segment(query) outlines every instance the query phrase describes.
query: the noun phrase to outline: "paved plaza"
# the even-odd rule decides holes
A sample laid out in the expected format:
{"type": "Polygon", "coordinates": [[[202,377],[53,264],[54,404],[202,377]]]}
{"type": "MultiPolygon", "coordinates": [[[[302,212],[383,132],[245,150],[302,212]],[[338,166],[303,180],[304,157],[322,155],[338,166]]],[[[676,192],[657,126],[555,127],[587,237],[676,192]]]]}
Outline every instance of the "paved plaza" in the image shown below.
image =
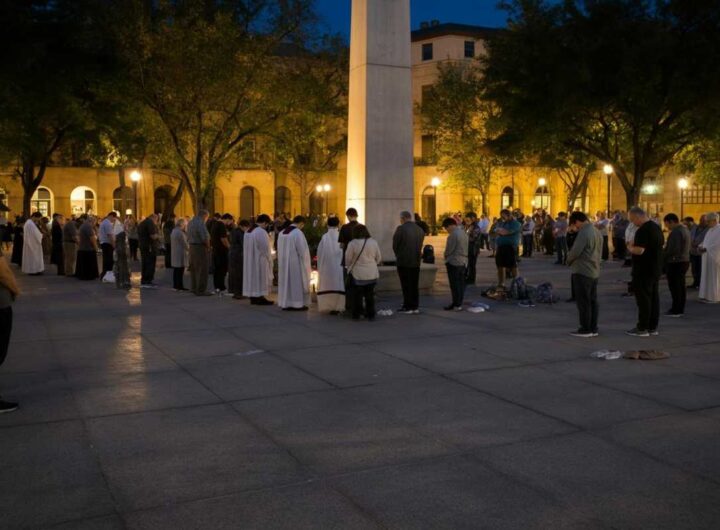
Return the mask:
{"type": "MultiPolygon", "coordinates": [[[[172,529],[540,528],[695,529],[720,527],[720,307],[699,304],[691,291],[686,319],[662,320],[659,338],[628,338],[623,331],[634,326],[634,300],[621,297],[629,271],[612,262],[604,266],[601,282],[601,336],[592,340],[569,337],[568,332],[577,327],[574,304],[522,308],[510,302],[495,303],[488,314],[446,313],[447,289],[441,276],[435,296],[423,298],[422,316],[393,315],[368,323],[310,313],[288,313],[219,297],[199,298],[171,291],[169,271],[158,269],[161,290],[124,292],[110,286],[47,275],[19,278],[24,294],[15,307],[16,322],[8,359],[0,371],[0,388],[7,399],[20,401],[21,410],[0,417],[0,528],[172,529]],[[659,361],[593,360],[589,353],[603,349],[657,348],[669,352],[672,358],[659,361]]],[[[522,261],[521,271],[531,284],[552,280],[562,300],[568,297],[569,272],[545,256],[522,261]]],[[[480,254],[478,283],[488,285],[494,279],[493,262],[480,254]]],[[[399,299],[384,297],[378,307],[396,309],[399,299]]],[[[468,301],[480,300],[480,287],[468,289],[468,301]]],[[[662,285],[664,310],[669,296],[662,285]]]]}

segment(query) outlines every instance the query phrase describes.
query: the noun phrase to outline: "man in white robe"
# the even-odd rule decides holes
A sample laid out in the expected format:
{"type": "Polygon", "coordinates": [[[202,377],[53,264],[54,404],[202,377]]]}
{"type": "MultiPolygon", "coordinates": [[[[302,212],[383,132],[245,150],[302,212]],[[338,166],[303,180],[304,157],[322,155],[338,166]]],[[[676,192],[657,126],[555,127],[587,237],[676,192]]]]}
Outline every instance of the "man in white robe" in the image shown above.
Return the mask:
{"type": "Polygon", "coordinates": [[[22,271],[27,274],[36,275],[42,274],[44,270],[43,252],[42,243],[42,235],[36,223],[41,222],[42,216],[39,212],[35,212],[28,221],[24,224],[23,235],[22,271]]]}
{"type": "Polygon", "coordinates": [[[328,220],[328,232],[324,234],[318,247],[318,285],[317,289],[318,309],[322,312],[326,311],[336,315],[345,309],[345,288],[342,262],[343,258],[343,250],[339,242],[339,219],[331,216],[328,220]]]}
{"type": "Polygon", "coordinates": [[[293,311],[306,311],[310,303],[310,291],[311,261],[309,249],[306,238],[302,230],[305,223],[305,218],[301,216],[296,216],[291,225],[279,233],[277,249],[278,255],[278,305],[284,310],[293,311]]]}
{"type": "Polygon", "coordinates": [[[720,302],[720,232],[719,217],[718,213],[713,212],[705,216],[708,228],[707,232],[699,249],[702,254],[702,261],[701,278],[699,290],[699,300],[706,303],[716,303],[720,302]]]}
{"type": "Polygon", "coordinates": [[[245,234],[243,245],[243,296],[250,298],[251,305],[271,305],[274,303],[266,298],[271,289],[273,276],[273,268],[272,247],[267,229],[271,221],[269,216],[263,214],[257,217],[256,223],[245,234]]]}

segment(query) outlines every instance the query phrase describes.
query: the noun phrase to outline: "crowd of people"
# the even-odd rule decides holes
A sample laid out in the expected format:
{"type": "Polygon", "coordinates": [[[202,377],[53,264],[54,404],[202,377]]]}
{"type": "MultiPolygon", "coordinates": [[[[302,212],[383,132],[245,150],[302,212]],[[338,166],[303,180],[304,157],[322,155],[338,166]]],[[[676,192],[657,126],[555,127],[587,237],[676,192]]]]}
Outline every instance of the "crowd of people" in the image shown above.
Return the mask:
{"type": "MultiPolygon", "coordinates": [[[[251,305],[274,305],[286,311],[308,311],[312,290],[316,291],[319,311],[373,321],[376,315],[375,292],[383,259],[378,243],[358,218],[357,210],[349,208],[344,225],[334,214],[325,219],[326,230],[313,257],[304,230],[308,222],[317,227],[319,220],[279,215],[274,218],[264,214],[248,220],[201,210],[191,219],[151,214],[138,222],[131,214],[122,219],[115,211],[101,219],[89,214],[67,219],[57,212],[50,220],[35,212],[27,219],[18,217],[13,225],[0,221],[0,253],[8,248],[7,233],[12,241],[12,261],[27,275],[43,274],[48,264],[55,266],[57,274],[86,281],[97,280],[114,283],[118,289],[131,289],[131,262],[140,261],[140,289],[157,289],[154,279],[159,256],[164,255],[164,267],[172,270],[174,291],[188,291],[197,296],[231,295],[236,299],[248,299],[251,305]],[[275,283],[278,289],[275,303],[268,298],[275,283]],[[185,271],[190,275],[190,288],[185,287],[185,271]],[[207,289],[210,276],[214,285],[207,289]]],[[[642,337],[657,335],[660,317],[659,280],[665,274],[673,303],[665,315],[676,318],[684,315],[687,288],[698,289],[700,302],[720,303],[720,230],[718,213],[703,215],[696,224],[692,217],[681,219],[670,212],[661,222],[636,206],[627,212],[617,211],[610,217],[600,212],[593,218],[579,211],[551,216],[541,209],[528,216],[517,210],[504,209],[495,220],[469,212],[444,218],[442,226],[448,234],[443,257],[450,288],[450,303],[443,308],[448,311],[463,311],[465,286],[476,282],[478,253],[487,249],[497,268],[496,290],[506,290],[506,281],[519,279],[518,264],[538,252],[556,256],[556,264],[570,266],[572,298],[578,307],[579,329],[571,335],[588,338],[598,336],[599,307],[597,289],[602,262],[613,258],[632,268],[628,294],[635,296],[638,313],[637,323],[627,334],[642,337]],[[689,270],[693,278],[690,286],[685,281],[689,270]]],[[[408,315],[420,314],[419,282],[421,263],[429,255],[424,243],[430,228],[418,215],[403,210],[393,237],[392,246],[403,299],[399,312],[408,315]]],[[[6,260],[0,258],[0,365],[7,352],[12,324],[12,303],[20,292],[6,260]]],[[[0,400],[0,413],[15,409],[18,405],[0,400]]]]}

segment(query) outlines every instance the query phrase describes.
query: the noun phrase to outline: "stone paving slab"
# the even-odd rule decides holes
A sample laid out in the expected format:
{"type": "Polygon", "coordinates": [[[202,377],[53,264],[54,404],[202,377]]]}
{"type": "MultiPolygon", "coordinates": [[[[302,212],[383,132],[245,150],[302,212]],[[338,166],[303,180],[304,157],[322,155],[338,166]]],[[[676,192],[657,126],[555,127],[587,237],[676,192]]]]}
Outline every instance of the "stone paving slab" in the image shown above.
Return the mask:
{"type": "MultiPolygon", "coordinates": [[[[467,301],[483,300],[493,305],[490,312],[476,315],[441,311],[448,302],[447,280],[441,270],[435,294],[421,297],[422,315],[381,317],[374,323],[353,322],[315,312],[290,313],[217,296],[201,298],[172,291],[168,271],[158,268],[159,290],[120,291],[99,282],[81,282],[49,274],[39,277],[18,276],[24,293],[15,306],[15,322],[9,356],[0,373],[2,396],[20,401],[20,411],[0,416],[0,527],[84,529],[151,528],[513,528],[717,528],[720,502],[717,449],[720,433],[720,307],[699,304],[691,291],[685,319],[661,320],[660,337],[640,340],[623,334],[635,321],[634,300],[622,296],[629,271],[604,263],[600,284],[601,336],[588,341],[566,334],[577,326],[575,305],[562,302],[530,308],[480,298],[481,285],[468,287],[467,301]],[[672,358],[658,362],[592,361],[589,353],[602,348],[623,349],[663,348],[672,358]]],[[[569,295],[568,270],[539,257],[521,261],[521,272],[531,285],[550,280],[562,301],[569,295]]],[[[479,258],[479,285],[494,279],[493,260],[479,258]]],[[[397,309],[400,297],[383,294],[377,307],[397,309]]],[[[660,284],[663,308],[669,303],[667,288],[660,284]]]]}

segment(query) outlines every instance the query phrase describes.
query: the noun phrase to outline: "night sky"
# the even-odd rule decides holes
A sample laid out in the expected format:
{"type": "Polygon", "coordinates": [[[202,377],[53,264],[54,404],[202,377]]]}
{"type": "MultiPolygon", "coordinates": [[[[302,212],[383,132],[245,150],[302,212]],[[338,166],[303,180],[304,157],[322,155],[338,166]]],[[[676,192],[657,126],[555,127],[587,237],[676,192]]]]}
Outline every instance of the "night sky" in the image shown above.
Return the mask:
{"type": "MultiPolygon", "coordinates": [[[[412,29],[419,29],[420,22],[436,19],[442,23],[451,22],[495,27],[505,25],[506,13],[496,9],[497,0],[411,0],[411,9],[412,29]]],[[[315,0],[317,13],[322,17],[323,23],[328,32],[341,33],[347,37],[349,33],[350,23],[351,0],[315,0]]]]}

